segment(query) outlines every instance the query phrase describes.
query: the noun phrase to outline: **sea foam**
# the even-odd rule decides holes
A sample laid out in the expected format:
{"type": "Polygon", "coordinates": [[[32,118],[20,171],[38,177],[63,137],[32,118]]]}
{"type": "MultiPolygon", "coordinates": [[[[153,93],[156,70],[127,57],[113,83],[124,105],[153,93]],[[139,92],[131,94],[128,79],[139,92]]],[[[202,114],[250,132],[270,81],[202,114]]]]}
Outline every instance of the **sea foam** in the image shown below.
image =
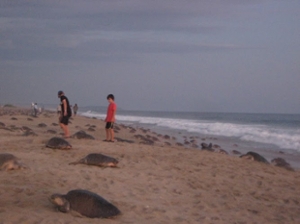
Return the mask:
{"type": "MultiPolygon", "coordinates": [[[[270,125],[253,123],[236,123],[223,121],[221,122],[208,120],[194,119],[186,119],[162,117],[141,116],[123,115],[117,115],[117,120],[118,122],[130,125],[143,125],[152,126],[158,128],[160,127],[169,129],[187,131],[187,132],[196,133],[213,136],[221,136],[237,138],[241,140],[275,145],[283,149],[291,149],[300,151],[300,129],[289,127],[274,126],[270,125]]],[[[82,113],[83,116],[96,117],[101,119],[105,119],[105,114],[89,111],[82,113]]]]}

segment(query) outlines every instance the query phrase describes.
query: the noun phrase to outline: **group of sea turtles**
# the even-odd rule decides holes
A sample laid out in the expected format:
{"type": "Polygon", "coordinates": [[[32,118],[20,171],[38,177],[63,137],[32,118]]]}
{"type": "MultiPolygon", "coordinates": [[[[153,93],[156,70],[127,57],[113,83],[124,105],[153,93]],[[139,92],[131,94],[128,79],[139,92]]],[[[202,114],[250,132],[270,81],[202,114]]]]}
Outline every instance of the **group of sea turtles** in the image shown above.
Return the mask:
{"type": "MultiPolygon", "coordinates": [[[[95,193],[86,190],[78,189],[69,191],[66,195],[60,194],[54,194],[49,197],[49,201],[55,205],[59,211],[66,213],[69,212],[76,216],[82,216],[92,218],[110,218],[118,215],[122,212],[115,206],[100,196],[95,193]]],[[[68,164],[84,164],[97,166],[104,167],[117,167],[118,161],[114,158],[98,153],[91,153],[83,158],[68,164]]],[[[22,169],[27,167],[21,163],[17,157],[12,154],[4,153],[0,155],[0,170],[9,170],[22,169]]],[[[57,137],[53,137],[46,143],[46,147],[58,149],[71,149],[72,147],[65,139],[57,137]]]]}
{"type": "MultiPolygon", "coordinates": [[[[83,216],[91,218],[108,218],[116,216],[121,213],[119,209],[109,202],[100,196],[87,190],[77,189],[69,191],[67,194],[54,194],[49,197],[49,201],[55,205],[59,211],[66,213],[67,212],[77,216],[83,216]]],[[[92,153],[76,161],[69,163],[69,165],[83,164],[104,167],[117,167],[118,161],[114,158],[98,153],[92,153]]],[[[6,170],[23,169],[27,167],[22,164],[16,156],[8,153],[0,154],[0,170],[6,170]]],[[[46,143],[46,147],[57,149],[68,150],[72,148],[72,145],[64,139],[59,137],[53,137],[46,143]]],[[[249,152],[239,157],[269,164],[269,162],[263,157],[257,153],[253,152],[249,152]]],[[[288,170],[294,170],[283,158],[275,158],[270,162],[274,165],[286,168],[288,170]]],[[[94,139],[94,137],[88,134],[83,131],[79,131],[72,136],[72,138],[83,139],[94,139]]],[[[211,144],[201,143],[202,149],[210,151],[214,151],[211,144]]],[[[227,151],[219,150],[220,154],[227,151]]]]}
{"type": "MultiPolygon", "coordinates": [[[[74,215],[79,216],[83,216],[91,218],[108,218],[113,217],[121,213],[119,209],[109,202],[100,196],[92,192],[86,190],[78,189],[69,191],[66,195],[58,194],[54,194],[48,199],[62,212],[70,212],[74,215]]],[[[98,153],[91,153],[77,161],[69,163],[69,165],[83,164],[104,167],[117,167],[118,162],[115,158],[111,157],[98,153]]],[[[68,141],[62,138],[57,137],[53,137],[46,143],[46,147],[54,148],[59,149],[68,149],[72,148],[68,141]]],[[[83,138],[90,139],[94,138],[83,131],[79,131],[73,135],[74,138],[83,139],[83,138]]]]}
{"type": "MultiPolygon", "coordinates": [[[[269,164],[269,162],[264,157],[259,154],[255,152],[250,151],[245,154],[241,155],[240,158],[246,159],[250,160],[264,163],[269,164]]],[[[294,171],[294,170],[289,163],[288,163],[282,158],[278,157],[271,160],[271,164],[276,166],[284,168],[290,171],[294,171]]],[[[202,150],[204,150],[214,152],[215,152],[212,143],[208,144],[204,143],[201,144],[202,150]]],[[[216,152],[223,154],[228,154],[225,150],[221,149],[218,149],[216,152]]],[[[239,152],[236,154],[240,154],[239,152]]]]}

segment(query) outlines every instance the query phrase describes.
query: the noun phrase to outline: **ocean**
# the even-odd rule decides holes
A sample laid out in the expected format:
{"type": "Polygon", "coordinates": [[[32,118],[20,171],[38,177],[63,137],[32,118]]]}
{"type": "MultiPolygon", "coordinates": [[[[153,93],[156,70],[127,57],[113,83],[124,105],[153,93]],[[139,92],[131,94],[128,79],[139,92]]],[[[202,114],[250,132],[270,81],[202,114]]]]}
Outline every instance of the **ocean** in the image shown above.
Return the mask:
{"type": "MultiPolygon", "coordinates": [[[[252,147],[288,151],[300,152],[300,114],[266,114],[244,113],[214,113],[192,112],[162,112],[118,110],[116,118],[118,123],[127,125],[147,128],[161,133],[166,132],[178,133],[185,135],[193,136],[197,135],[222,138],[234,139],[234,141],[239,141],[239,144],[243,144],[252,147]]],[[[102,107],[88,107],[80,109],[79,115],[104,119],[106,114],[106,109],[102,107]]]]}

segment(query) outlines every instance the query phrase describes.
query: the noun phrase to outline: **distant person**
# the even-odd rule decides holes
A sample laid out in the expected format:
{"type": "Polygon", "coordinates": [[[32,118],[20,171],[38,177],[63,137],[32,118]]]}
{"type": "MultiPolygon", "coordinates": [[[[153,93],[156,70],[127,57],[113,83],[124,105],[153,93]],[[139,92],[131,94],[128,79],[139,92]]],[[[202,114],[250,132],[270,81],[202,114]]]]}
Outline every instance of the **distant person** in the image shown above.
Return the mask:
{"type": "Polygon", "coordinates": [[[60,115],[61,115],[61,104],[59,104],[57,108],[57,114],[60,115]]]}
{"type": "Polygon", "coordinates": [[[78,106],[75,102],[75,105],[73,107],[74,116],[76,116],[78,110],[78,106]]]}
{"type": "Polygon", "coordinates": [[[106,126],[105,125],[106,133],[106,138],[104,141],[110,142],[114,142],[114,132],[113,127],[115,120],[115,118],[117,107],[116,103],[114,101],[114,96],[113,94],[109,94],[107,97],[109,104],[107,111],[106,120],[105,118],[106,126]]]}
{"type": "Polygon", "coordinates": [[[31,108],[31,115],[34,116],[34,105],[35,105],[32,101],[31,108]]]}
{"type": "Polygon", "coordinates": [[[61,102],[61,113],[59,119],[60,125],[64,132],[64,136],[65,138],[69,138],[70,136],[68,126],[70,116],[71,118],[72,113],[68,98],[65,96],[63,91],[59,91],[58,94],[58,98],[60,98],[61,102]]]}
{"type": "Polygon", "coordinates": [[[38,107],[36,102],[34,105],[34,115],[36,118],[38,111],[38,107]]]}

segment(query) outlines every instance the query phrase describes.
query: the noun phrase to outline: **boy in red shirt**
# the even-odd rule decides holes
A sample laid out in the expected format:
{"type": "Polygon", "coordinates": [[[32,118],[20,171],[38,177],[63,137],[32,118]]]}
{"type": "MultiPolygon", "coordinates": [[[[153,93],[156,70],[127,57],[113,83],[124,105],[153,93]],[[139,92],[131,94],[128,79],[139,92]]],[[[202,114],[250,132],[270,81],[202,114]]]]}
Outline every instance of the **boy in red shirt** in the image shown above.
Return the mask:
{"type": "Polygon", "coordinates": [[[106,128],[106,138],[104,141],[110,142],[114,142],[114,134],[113,125],[115,121],[115,116],[117,108],[117,106],[115,102],[114,101],[114,96],[113,94],[109,94],[107,97],[108,103],[109,101],[109,107],[108,105],[106,120],[105,118],[106,125],[105,130],[106,128]]]}

